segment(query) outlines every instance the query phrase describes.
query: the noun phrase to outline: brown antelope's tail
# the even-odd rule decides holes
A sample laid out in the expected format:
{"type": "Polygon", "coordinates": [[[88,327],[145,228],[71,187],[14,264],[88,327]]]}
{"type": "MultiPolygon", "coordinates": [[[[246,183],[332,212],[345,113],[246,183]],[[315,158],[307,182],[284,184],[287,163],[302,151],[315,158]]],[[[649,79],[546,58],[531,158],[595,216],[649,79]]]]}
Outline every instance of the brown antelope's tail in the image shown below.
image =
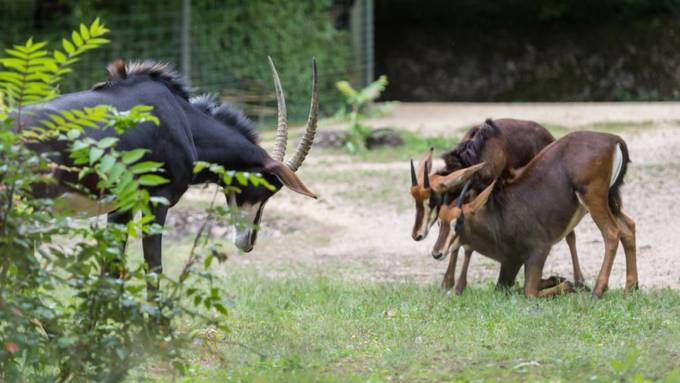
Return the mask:
{"type": "Polygon", "coordinates": [[[619,138],[618,145],[622,154],[622,162],[621,169],[616,179],[612,185],[609,190],[609,195],[608,200],[610,209],[615,213],[621,212],[622,203],[620,193],[620,188],[623,184],[625,175],[627,171],[628,163],[630,162],[629,153],[625,141],[619,138]]]}

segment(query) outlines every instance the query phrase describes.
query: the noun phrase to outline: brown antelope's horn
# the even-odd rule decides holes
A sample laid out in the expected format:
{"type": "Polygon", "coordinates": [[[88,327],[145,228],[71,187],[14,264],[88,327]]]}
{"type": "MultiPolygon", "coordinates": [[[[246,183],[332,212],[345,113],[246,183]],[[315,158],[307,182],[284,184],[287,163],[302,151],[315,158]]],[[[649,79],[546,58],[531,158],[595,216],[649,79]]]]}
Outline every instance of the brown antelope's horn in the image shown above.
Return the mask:
{"type": "MultiPolygon", "coordinates": [[[[420,160],[418,164],[417,171],[417,173],[419,177],[424,174],[427,174],[424,169],[427,163],[432,163],[432,156],[434,148],[430,147],[426,152],[420,160]]],[[[424,185],[425,181],[424,179],[418,178],[418,183],[424,185]]]]}
{"type": "Polygon", "coordinates": [[[293,171],[296,171],[304,161],[312,145],[316,131],[318,114],[318,76],[316,62],[315,58],[312,59],[312,92],[309,115],[305,132],[301,140],[296,149],[296,152],[290,160],[286,162],[287,166],[293,171]]]}
{"type": "Polygon", "coordinates": [[[416,172],[412,158],[410,161],[411,173],[412,187],[414,187],[418,185],[416,172]]]}
{"type": "Polygon", "coordinates": [[[461,208],[464,198],[464,197],[467,192],[472,181],[473,180],[468,180],[463,187],[463,188],[460,194],[457,199],[456,203],[456,207],[461,208]]]}
{"type": "Polygon", "coordinates": [[[457,186],[468,180],[471,177],[486,165],[484,162],[462,169],[455,171],[448,175],[444,177],[439,187],[443,190],[447,190],[457,186]]]}
{"type": "Polygon", "coordinates": [[[272,151],[272,158],[278,161],[283,161],[287,143],[288,130],[287,111],[284,93],[282,87],[279,76],[272,59],[268,55],[268,59],[272,74],[275,87],[275,91],[277,103],[277,118],[278,122],[277,126],[277,130],[274,147],[272,151]]]}
{"type": "Polygon", "coordinates": [[[426,160],[424,168],[424,178],[423,176],[424,183],[424,187],[425,189],[429,189],[430,188],[429,175],[429,164],[426,160]]]}

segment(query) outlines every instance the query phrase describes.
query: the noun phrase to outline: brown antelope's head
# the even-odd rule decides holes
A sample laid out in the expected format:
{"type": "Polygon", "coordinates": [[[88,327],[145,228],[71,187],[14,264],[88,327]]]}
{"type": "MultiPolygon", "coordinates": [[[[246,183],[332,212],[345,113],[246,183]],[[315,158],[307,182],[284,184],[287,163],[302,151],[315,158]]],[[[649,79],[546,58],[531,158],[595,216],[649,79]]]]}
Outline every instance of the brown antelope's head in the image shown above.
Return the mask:
{"type": "Polygon", "coordinates": [[[417,241],[424,239],[427,235],[430,228],[436,220],[440,196],[432,190],[431,185],[429,172],[431,168],[432,160],[433,148],[430,148],[419,162],[417,172],[412,159],[410,163],[411,169],[411,177],[412,185],[410,191],[416,205],[416,215],[412,233],[412,238],[417,241]]]}
{"type": "Polygon", "coordinates": [[[472,216],[485,205],[492,191],[496,181],[494,181],[470,202],[465,204],[463,203],[469,184],[469,182],[464,186],[462,191],[456,200],[450,201],[447,194],[444,198],[441,208],[439,212],[440,226],[439,234],[432,251],[432,255],[435,259],[439,260],[449,253],[452,248],[456,248],[460,246],[460,233],[462,230],[464,215],[472,216]]]}
{"type": "Polygon", "coordinates": [[[278,115],[278,124],[275,142],[271,155],[266,154],[261,172],[266,180],[275,187],[274,191],[258,186],[248,185],[242,188],[240,193],[231,192],[225,195],[230,208],[238,208],[245,224],[235,225],[234,243],[241,251],[248,252],[253,249],[257,236],[258,226],[261,219],[264,206],[270,197],[284,186],[293,191],[312,198],[317,198],[295,174],[305,159],[312,145],[317,126],[318,104],[318,79],[316,61],[313,61],[312,74],[312,94],[309,115],[305,132],[297,147],[293,156],[284,163],[284,159],[288,136],[287,115],[286,105],[283,91],[278,74],[270,57],[269,59],[276,92],[278,115]]]}
{"type": "Polygon", "coordinates": [[[423,157],[419,163],[417,172],[412,160],[411,161],[411,176],[412,184],[410,192],[415,201],[416,207],[416,213],[415,220],[412,232],[412,238],[417,241],[424,239],[427,235],[430,229],[436,221],[443,198],[447,191],[461,185],[477,172],[480,168],[484,166],[484,163],[458,170],[446,175],[436,174],[429,175],[432,165],[432,155],[433,149],[431,148],[423,157]]]}

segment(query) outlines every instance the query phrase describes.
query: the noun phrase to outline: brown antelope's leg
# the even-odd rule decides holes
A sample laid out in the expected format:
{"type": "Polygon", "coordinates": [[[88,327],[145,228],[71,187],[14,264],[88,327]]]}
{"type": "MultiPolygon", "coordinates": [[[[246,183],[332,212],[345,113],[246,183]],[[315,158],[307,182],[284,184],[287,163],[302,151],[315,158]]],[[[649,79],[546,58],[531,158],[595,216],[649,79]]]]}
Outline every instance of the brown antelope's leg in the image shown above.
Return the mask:
{"type": "Polygon", "coordinates": [[[465,290],[467,283],[467,274],[471,257],[473,250],[469,250],[465,249],[465,256],[463,266],[457,282],[455,287],[455,291],[456,295],[460,295],[465,290]]]}
{"type": "Polygon", "coordinates": [[[577,253],[576,247],[576,243],[575,232],[571,231],[565,238],[568,245],[571,257],[573,269],[573,273],[575,285],[576,288],[587,288],[585,284],[585,280],[582,272],[580,266],[577,253]]]}
{"type": "Polygon", "coordinates": [[[550,277],[545,279],[541,279],[541,281],[539,284],[539,290],[542,290],[554,287],[565,282],[566,280],[565,278],[557,276],[552,276],[550,277]]]}
{"type": "MultiPolygon", "coordinates": [[[[517,274],[523,263],[519,262],[506,261],[506,262],[501,264],[498,281],[497,280],[496,290],[503,290],[511,288],[514,284],[516,279],[517,274]]],[[[539,277],[540,280],[540,274],[539,277]]]]}
{"type": "Polygon", "coordinates": [[[450,290],[454,286],[455,280],[455,272],[459,248],[452,251],[447,269],[443,279],[441,287],[446,291],[450,290]]]}
{"type": "Polygon", "coordinates": [[[619,211],[617,218],[621,232],[621,242],[623,246],[626,259],[626,280],[625,291],[626,293],[633,289],[638,289],[638,279],[636,259],[636,243],[635,222],[624,214],[623,212],[619,211]]]}
{"type": "Polygon", "coordinates": [[[530,297],[538,297],[542,271],[544,262],[531,262],[524,265],[525,269],[525,277],[524,288],[525,296],[530,297]]]}
{"type": "Polygon", "coordinates": [[[594,298],[600,298],[603,294],[607,287],[617,249],[621,236],[621,232],[609,208],[606,193],[596,193],[590,194],[586,192],[581,199],[601,233],[605,244],[605,254],[602,266],[592,293],[594,298]],[[599,197],[604,196],[605,198],[599,197]]]}
{"type": "Polygon", "coordinates": [[[541,298],[564,294],[566,293],[573,292],[574,288],[571,282],[567,281],[563,281],[557,285],[543,290],[539,291],[537,296],[541,298]]]}

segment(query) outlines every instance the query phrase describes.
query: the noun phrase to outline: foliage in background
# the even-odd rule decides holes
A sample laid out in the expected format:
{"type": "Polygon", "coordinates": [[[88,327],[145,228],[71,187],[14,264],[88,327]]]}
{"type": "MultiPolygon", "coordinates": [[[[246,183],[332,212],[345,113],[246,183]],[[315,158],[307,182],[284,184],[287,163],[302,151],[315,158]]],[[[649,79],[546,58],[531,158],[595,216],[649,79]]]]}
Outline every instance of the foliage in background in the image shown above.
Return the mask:
{"type": "MultiPolygon", "coordinates": [[[[213,259],[224,260],[226,256],[218,244],[212,243],[205,229],[217,219],[237,223],[237,212],[211,207],[178,278],[146,272],[144,264],[129,266],[122,243],[129,237],[158,233],[162,229],[153,223],[151,206],[168,202],[150,195],[146,188],[164,183],[162,163],[143,160],[145,149],[118,152],[116,136],[95,140],[84,134],[84,129],[114,128],[119,135],[143,122],[159,124],[150,107],[137,106],[128,111],[119,111],[105,105],[79,110],[62,110],[31,126],[24,126],[21,116],[31,113],[30,104],[44,101],[58,94],[60,81],[82,53],[108,42],[102,37],[108,30],[96,20],[88,26],[82,25],[61,43],[64,50],[47,50],[46,43],[30,40],[6,50],[9,57],[1,58],[0,87],[0,174],[0,309],[0,381],[120,381],[135,367],[150,357],[161,357],[182,372],[184,365],[182,351],[192,337],[176,331],[173,325],[179,318],[190,318],[209,328],[228,331],[224,323],[227,314],[224,297],[210,268],[213,259]],[[55,212],[60,200],[33,197],[32,186],[37,183],[54,183],[53,170],[78,171],[80,177],[97,176],[96,190],[80,190],[100,205],[111,202],[119,212],[141,213],[130,223],[101,225],[98,220],[82,226],[55,212]],[[50,162],[48,153],[34,152],[31,144],[50,139],[64,140],[74,164],[72,169],[50,162]]],[[[260,176],[233,173],[240,184],[264,182],[260,176]]]]}
{"type": "Polygon", "coordinates": [[[346,115],[348,119],[348,138],[346,143],[346,147],[351,153],[361,152],[366,149],[366,140],[372,132],[371,128],[361,121],[370,116],[369,111],[372,104],[380,95],[384,91],[388,84],[387,77],[383,75],[363,89],[355,90],[348,81],[340,81],[336,83],[336,87],[344,97],[346,106],[341,109],[336,115],[341,116],[346,115]],[[346,107],[350,107],[348,113],[346,107]]]}
{"type": "MultiPolygon", "coordinates": [[[[330,114],[343,101],[334,88],[334,78],[352,78],[351,51],[347,32],[339,30],[335,24],[332,0],[297,1],[241,0],[193,0],[191,11],[192,20],[191,43],[192,84],[208,92],[221,93],[225,89],[273,93],[273,86],[266,56],[271,56],[276,63],[286,94],[290,118],[303,120],[308,112],[310,81],[310,60],[315,56],[319,65],[320,107],[330,114]]],[[[157,2],[140,1],[68,0],[50,2],[23,0],[0,0],[1,22],[0,46],[7,45],[29,34],[51,40],[61,36],[61,32],[81,20],[101,16],[112,29],[112,43],[77,64],[74,68],[80,75],[64,86],[66,91],[82,90],[103,79],[107,64],[118,58],[130,60],[149,59],[169,62],[179,70],[181,33],[181,0],[157,2]]]]}

